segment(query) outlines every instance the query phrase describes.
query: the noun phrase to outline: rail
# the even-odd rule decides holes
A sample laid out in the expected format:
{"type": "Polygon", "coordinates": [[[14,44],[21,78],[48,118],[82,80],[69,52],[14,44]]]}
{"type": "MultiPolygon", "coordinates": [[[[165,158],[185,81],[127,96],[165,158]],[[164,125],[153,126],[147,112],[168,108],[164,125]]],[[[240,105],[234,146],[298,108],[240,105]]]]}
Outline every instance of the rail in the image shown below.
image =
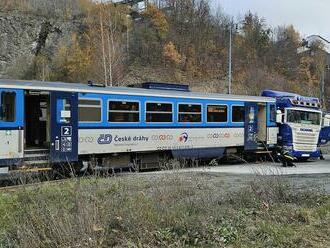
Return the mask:
{"type": "Polygon", "coordinates": [[[51,180],[39,182],[23,184],[14,185],[8,186],[0,187],[0,192],[14,192],[19,190],[26,189],[36,188],[42,186],[49,185],[62,184],[71,180],[73,179],[71,178],[67,178],[65,179],[51,180]]]}

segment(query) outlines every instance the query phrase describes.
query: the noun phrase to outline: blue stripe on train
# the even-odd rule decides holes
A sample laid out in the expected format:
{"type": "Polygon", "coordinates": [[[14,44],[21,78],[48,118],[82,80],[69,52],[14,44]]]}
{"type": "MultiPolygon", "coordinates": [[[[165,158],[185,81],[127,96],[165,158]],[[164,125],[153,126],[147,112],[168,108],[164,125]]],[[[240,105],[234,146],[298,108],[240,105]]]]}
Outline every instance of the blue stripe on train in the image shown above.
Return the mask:
{"type": "Polygon", "coordinates": [[[20,126],[16,126],[18,127],[0,127],[0,131],[3,130],[21,130],[24,128],[20,126]]]}
{"type": "Polygon", "coordinates": [[[195,159],[204,158],[219,158],[223,157],[225,149],[226,148],[195,148],[191,149],[186,149],[172,150],[172,154],[174,158],[197,158],[195,159]]]}
{"type": "MultiPolygon", "coordinates": [[[[96,127],[114,128],[119,127],[140,127],[138,128],[147,127],[159,127],[164,126],[164,123],[146,123],[146,102],[156,102],[173,103],[173,123],[167,123],[166,125],[177,128],[193,128],[202,126],[215,127],[221,126],[228,127],[243,127],[244,123],[242,122],[236,123],[232,121],[232,106],[244,106],[246,101],[242,100],[220,100],[200,99],[187,99],[153,96],[155,97],[138,96],[126,95],[106,94],[84,93],[79,93],[79,98],[84,99],[101,100],[102,110],[102,121],[98,123],[89,122],[83,123],[79,123],[79,128],[96,127]],[[108,102],[112,100],[123,101],[135,101],[140,103],[140,109],[139,123],[108,123],[108,102]],[[200,104],[203,106],[202,115],[202,121],[199,123],[178,123],[178,104],[187,104],[200,104]],[[211,104],[220,105],[228,105],[227,123],[211,123],[207,122],[207,105],[213,105],[211,104]]],[[[275,104],[273,103],[267,103],[267,126],[276,127],[276,123],[271,121],[270,120],[270,106],[275,104]]]]}
{"type": "MultiPolygon", "coordinates": [[[[244,126],[187,126],[142,126],[144,127],[136,126],[115,126],[117,127],[109,126],[81,126],[77,129],[195,129],[200,128],[204,129],[209,128],[244,128],[244,126]]],[[[23,127],[0,127],[0,131],[3,130],[21,130],[25,128],[23,127]]],[[[273,126],[267,126],[267,128],[271,128],[275,126],[273,126]]]]}
{"type": "MultiPolygon", "coordinates": [[[[244,128],[244,126],[192,126],[186,127],[188,126],[142,126],[144,127],[136,126],[131,126],[127,127],[123,126],[120,127],[116,126],[117,127],[109,126],[99,126],[91,127],[93,126],[88,127],[84,126],[80,126],[79,129],[83,130],[96,129],[114,129],[112,130],[119,129],[196,129],[201,128],[199,129],[214,128],[226,128],[230,129],[235,128],[244,128]]],[[[274,126],[269,126],[266,128],[271,128],[274,126]]]]}
{"type": "Polygon", "coordinates": [[[23,159],[21,158],[14,158],[12,159],[0,159],[0,167],[6,167],[20,163],[23,159]]]}

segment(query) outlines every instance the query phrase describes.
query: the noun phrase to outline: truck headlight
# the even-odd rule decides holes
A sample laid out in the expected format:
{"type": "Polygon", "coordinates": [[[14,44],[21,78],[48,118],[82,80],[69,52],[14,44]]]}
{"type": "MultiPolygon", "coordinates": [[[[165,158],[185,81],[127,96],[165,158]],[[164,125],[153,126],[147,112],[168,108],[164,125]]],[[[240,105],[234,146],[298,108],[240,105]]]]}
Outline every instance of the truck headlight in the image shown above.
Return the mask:
{"type": "Polygon", "coordinates": [[[283,150],[284,149],[288,151],[292,151],[293,150],[293,146],[283,146],[283,150]]]}

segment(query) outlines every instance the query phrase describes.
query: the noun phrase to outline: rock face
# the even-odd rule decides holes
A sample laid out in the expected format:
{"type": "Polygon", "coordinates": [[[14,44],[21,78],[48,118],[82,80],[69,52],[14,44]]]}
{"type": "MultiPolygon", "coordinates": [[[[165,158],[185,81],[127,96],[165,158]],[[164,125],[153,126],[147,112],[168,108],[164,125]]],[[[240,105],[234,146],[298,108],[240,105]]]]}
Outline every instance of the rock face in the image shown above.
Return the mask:
{"type": "Polygon", "coordinates": [[[69,42],[72,33],[81,31],[84,27],[82,23],[78,21],[70,20],[68,21],[48,18],[44,16],[29,15],[29,14],[14,12],[0,12],[0,78],[7,78],[16,77],[13,75],[19,75],[21,71],[25,71],[23,67],[30,65],[35,57],[42,52],[46,52],[50,56],[54,53],[61,42],[69,42]]]}

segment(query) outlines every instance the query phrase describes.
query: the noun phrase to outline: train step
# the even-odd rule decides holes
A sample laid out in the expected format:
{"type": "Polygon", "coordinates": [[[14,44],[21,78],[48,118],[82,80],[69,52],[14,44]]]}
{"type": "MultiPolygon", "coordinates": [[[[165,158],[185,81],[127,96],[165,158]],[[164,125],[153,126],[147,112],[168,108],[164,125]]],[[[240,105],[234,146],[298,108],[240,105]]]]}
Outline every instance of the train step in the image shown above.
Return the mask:
{"type": "Polygon", "coordinates": [[[49,162],[49,150],[45,149],[32,149],[28,150],[25,150],[24,153],[24,162],[27,164],[41,164],[45,161],[49,162]],[[40,162],[41,161],[43,162],[40,162]]]}
{"type": "Polygon", "coordinates": [[[25,151],[24,149],[24,153],[25,155],[38,154],[49,154],[49,150],[47,149],[26,149],[25,151]]]}
{"type": "Polygon", "coordinates": [[[25,159],[24,163],[25,165],[30,166],[38,166],[47,165],[49,164],[49,160],[34,160],[26,161],[25,159]]]}
{"type": "Polygon", "coordinates": [[[24,156],[24,160],[26,161],[41,160],[48,160],[49,158],[49,154],[46,154],[41,153],[37,154],[25,154],[24,156]]]}
{"type": "Polygon", "coordinates": [[[35,166],[40,166],[49,164],[49,150],[47,149],[28,149],[24,151],[24,164],[28,166],[32,165],[35,166]]]}
{"type": "Polygon", "coordinates": [[[260,154],[271,154],[272,152],[273,151],[262,150],[264,151],[259,150],[261,151],[256,151],[253,153],[260,154]]]}
{"type": "Polygon", "coordinates": [[[48,157],[49,155],[49,153],[30,153],[26,154],[25,152],[24,157],[24,158],[28,158],[39,157],[48,157]]]}

